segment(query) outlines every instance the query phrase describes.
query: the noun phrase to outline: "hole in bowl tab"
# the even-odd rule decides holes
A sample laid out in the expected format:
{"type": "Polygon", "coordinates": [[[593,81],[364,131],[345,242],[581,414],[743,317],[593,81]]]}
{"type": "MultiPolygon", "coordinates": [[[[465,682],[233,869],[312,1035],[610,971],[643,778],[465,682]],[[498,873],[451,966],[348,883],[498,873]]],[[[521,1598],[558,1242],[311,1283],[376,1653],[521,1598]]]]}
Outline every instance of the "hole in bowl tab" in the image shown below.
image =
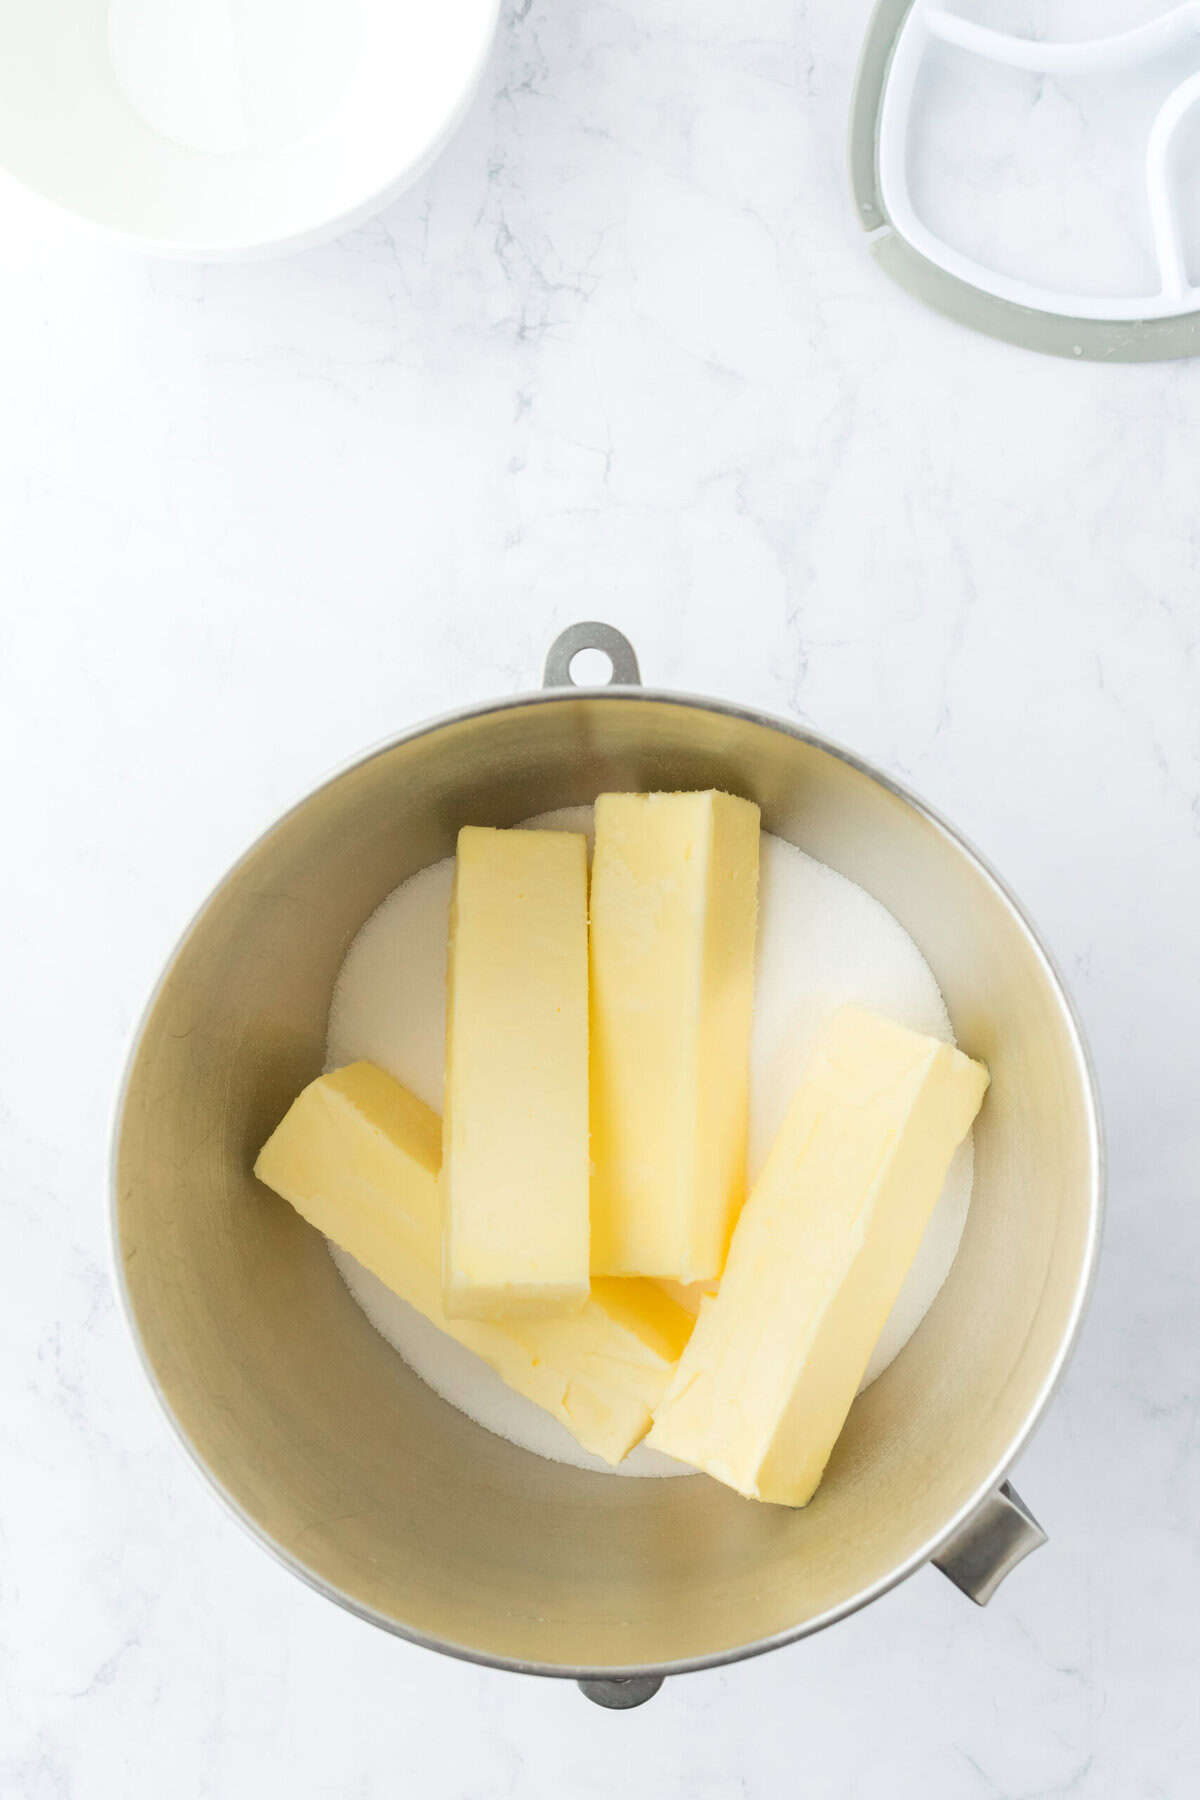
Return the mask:
{"type": "Polygon", "coordinates": [[[568,673],[573,684],[582,687],[596,687],[610,685],[614,678],[614,663],[609,653],[599,648],[592,647],[579,649],[571,658],[568,667],[568,673]]]}

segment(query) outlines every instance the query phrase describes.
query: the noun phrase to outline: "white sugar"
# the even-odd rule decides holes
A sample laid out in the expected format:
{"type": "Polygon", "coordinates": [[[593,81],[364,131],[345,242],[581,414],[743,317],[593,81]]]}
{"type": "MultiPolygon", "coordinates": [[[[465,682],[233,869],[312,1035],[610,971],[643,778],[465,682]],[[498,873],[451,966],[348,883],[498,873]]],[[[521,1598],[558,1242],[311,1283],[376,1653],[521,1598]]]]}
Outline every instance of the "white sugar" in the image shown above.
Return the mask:
{"type": "MultiPolygon", "coordinates": [[[[863,1003],[916,1030],[951,1040],[951,1023],[935,979],[915,943],[886,909],[857,885],[778,838],[763,834],[756,999],[751,1055],[750,1176],[760,1169],[801,1073],[807,1050],[832,1010],[850,1001],[863,1003]]],[[[336,984],[328,1026],[327,1067],[365,1058],[386,1069],[438,1111],[442,1107],[446,944],[453,857],[413,875],[382,903],[353,941],[336,984]]],[[[555,1419],[509,1388],[482,1361],[438,1331],[344,1252],[331,1245],[331,1252],[348,1288],[373,1324],[428,1386],[480,1424],[536,1454],[594,1470],[608,1467],[584,1451],[555,1419]]],[[[957,1252],[972,1192],[973,1154],[970,1137],[957,1155],[916,1259],[870,1361],[863,1386],[877,1378],[903,1348],[937,1295],[957,1252]]],[[[665,1456],[639,1447],[616,1472],[628,1476],[673,1475],[689,1471],[665,1456]]],[[[540,816],[530,826],[591,832],[590,807],[540,816]]]]}

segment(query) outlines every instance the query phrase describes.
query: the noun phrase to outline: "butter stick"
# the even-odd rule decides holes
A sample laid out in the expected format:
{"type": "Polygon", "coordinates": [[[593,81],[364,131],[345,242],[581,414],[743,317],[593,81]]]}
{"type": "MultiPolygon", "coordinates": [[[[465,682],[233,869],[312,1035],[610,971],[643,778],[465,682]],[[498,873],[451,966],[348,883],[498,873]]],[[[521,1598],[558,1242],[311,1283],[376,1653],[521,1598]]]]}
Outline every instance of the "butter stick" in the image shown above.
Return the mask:
{"type": "Polygon", "coordinates": [[[698,1322],[655,1417],[650,1445],[701,1468],[749,1497],[800,1507],[813,1496],[856,1393],[872,1350],[903,1283],[944,1182],[952,1154],[971,1126],[989,1082],[987,1070],[946,1043],[912,1032],[864,1009],[849,1006],[836,1014],[823,1034],[737,1226],[718,1294],[702,1303],[698,1322]]]}
{"type": "Polygon", "coordinates": [[[595,1274],[654,1276],[688,1284],[720,1276],[733,1226],[745,1198],[749,1076],[760,829],[758,806],[724,793],[602,794],[596,802],[590,949],[591,983],[592,1269],[595,1274]]]}
{"type": "Polygon", "coordinates": [[[438,1177],[441,1158],[441,1123],[437,1115],[377,1066],[361,1061],[319,1078],[304,1089],[264,1146],[254,1167],[258,1177],[432,1323],[482,1358],[513,1388],[555,1416],[586,1449],[615,1465],[643,1436],[694,1321],[649,1281],[597,1281],[579,1311],[563,1317],[527,1318],[506,1322],[450,1319],[442,1298],[442,1224],[438,1177]]]}
{"type": "Polygon", "coordinates": [[[445,1310],[454,1317],[497,1318],[581,1307],[589,1291],[587,840],[579,834],[467,827],[459,833],[448,959],[444,1189],[445,1310]]]}

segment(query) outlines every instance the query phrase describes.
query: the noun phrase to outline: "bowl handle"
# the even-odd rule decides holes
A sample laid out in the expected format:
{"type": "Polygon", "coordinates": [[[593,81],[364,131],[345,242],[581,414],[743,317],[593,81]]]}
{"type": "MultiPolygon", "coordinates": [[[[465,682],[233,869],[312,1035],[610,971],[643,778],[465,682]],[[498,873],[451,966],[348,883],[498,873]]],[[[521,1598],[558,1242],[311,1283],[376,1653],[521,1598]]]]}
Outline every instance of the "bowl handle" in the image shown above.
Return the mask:
{"type": "Polygon", "coordinates": [[[935,1566],[978,1605],[986,1605],[1002,1581],[1024,1557],[1047,1542],[1049,1538],[1010,1483],[1002,1482],[932,1560],[935,1566]]]}
{"type": "Polygon", "coordinates": [[[585,621],[568,626],[553,642],[546,657],[543,685],[548,688],[589,685],[640,686],[641,680],[637,656],[630,641],[614,627],[600,621],[585,621]],[[584,650],[598,650],[608,657],[612,670],[607,682],[588,684],[575,683],[569,668],[575,656],[584,650]]]}

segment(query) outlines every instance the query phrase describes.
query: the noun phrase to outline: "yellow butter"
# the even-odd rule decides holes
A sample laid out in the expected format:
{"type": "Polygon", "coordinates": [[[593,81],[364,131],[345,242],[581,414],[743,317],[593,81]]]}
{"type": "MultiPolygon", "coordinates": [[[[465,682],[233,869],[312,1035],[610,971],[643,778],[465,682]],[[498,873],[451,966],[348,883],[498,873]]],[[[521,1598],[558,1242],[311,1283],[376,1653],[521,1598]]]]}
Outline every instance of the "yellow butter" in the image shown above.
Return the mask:
{"type": "Polygon", "coordinates": [[[704,1301],[694,1332],[655,1417],[649,1444],[701,1468],[749,1497],[801,1506],[813,1495],[944,1183],[951,1156],[976,1116],[989,1080],[987,1070],[946,1043],[911,1032],[861,1008],[847,1006],[832,1018],[810,1062],[763,1170],[738,1222],[717,1297],[704,1301]]]}
{"type": "Polygon", "coordinates": [[[589,1289],[587,845],[580,834],[467,827],[459,833],[448,964],[444,1190],[445,1310],[455,1317],[501,1317],[569,1310],[583,1304],[589,1289]]]}
{"type": "Polygon", "coordinates": [[[719,792],[668,794],[603,794],[596,801],[590,937],[592,1048],[592,1270],[594,1274],[662,1276],[686,1284],[720,1275],[735,1218],[744,1202],[760,823],[758,806],[719,792]]]}
{"type": "Polygon", "coordinates": [[[361,1061],[318,1079],[301,1093],[262,1150],[255,1166],[257,1176],[439,1328],[480,1356],[512,1387],[558,1418],[586,1449],[615,1464],[643,1437],[694,1320],[648,1282],[597,1282],[580,1310],[570,1315],[499,1322],[449,1319],[443,1307],[441,1271],[442,1222],[438,1186],[442,1131],[438,1117],[384,1071],[361,1061]]]}
{"type": "Polygon", "coordinates": [[[704,1300],[716,1295],[720,1282],[715,1278],[686,1284],[669,1279],[658,1280],[656,1285],[675,1303],[682,1307],[694,1318],[698,1316],[704,1300]]]}

